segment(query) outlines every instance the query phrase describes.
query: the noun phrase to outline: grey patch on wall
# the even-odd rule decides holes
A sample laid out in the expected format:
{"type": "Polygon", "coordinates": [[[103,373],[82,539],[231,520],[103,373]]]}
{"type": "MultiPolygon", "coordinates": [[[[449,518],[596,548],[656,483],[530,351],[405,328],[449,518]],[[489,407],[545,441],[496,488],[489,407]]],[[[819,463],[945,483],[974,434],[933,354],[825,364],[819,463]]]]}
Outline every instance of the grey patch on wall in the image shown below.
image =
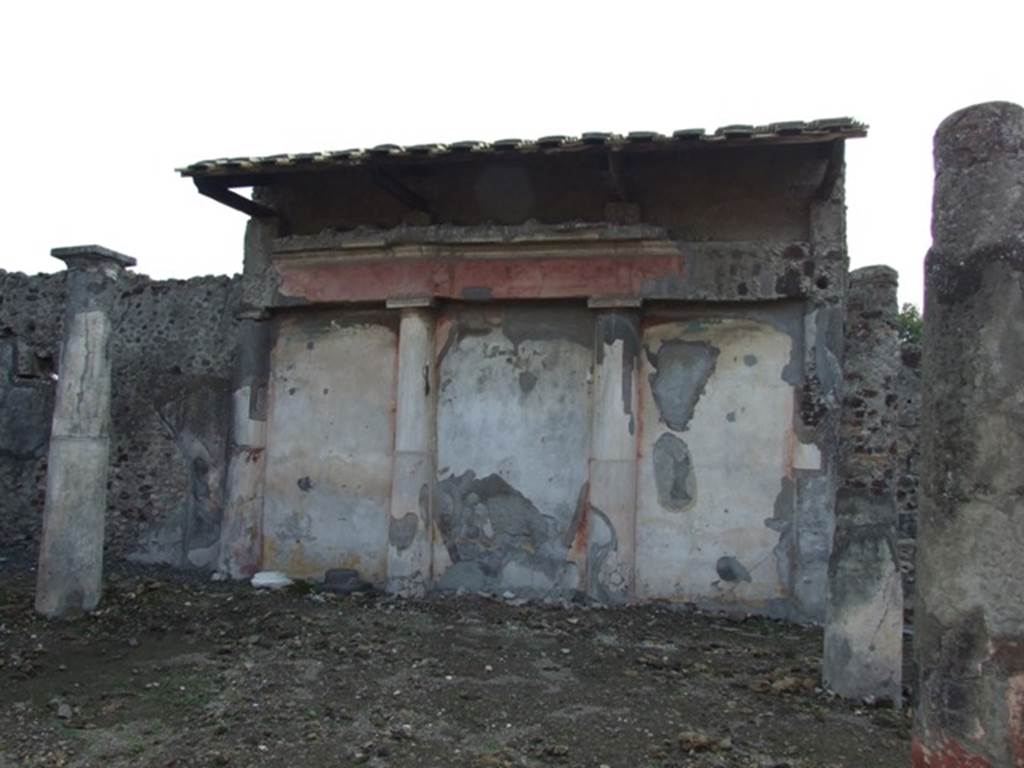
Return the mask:
{"type": "Polygon", "coordinates": [[[544,307],[503,305],[498,309],[461,308],[450,313],[451,327],[437,356],[436,362],[439,369],[449,350],[459,345],[463,339],[475,336],[486,336],[498,330],[513,344],[515,356],[520,355],[520,346],[527,341],[549,341],[562,339],[590,348],[593,343],[594,320],[588,310],[562,306],[544,307]]]}
{"type": "Polygon", "coordinates": [[[431,514],[432,510],[436,505],[432,503],[431,484],[424,483],[421,487],[418,498],[418,503],[421,517],[425,525],[429,528],[431,524],[431,514]]]}
{"type": "Polygon", "coordinates": [[[590,506],[589,513],[590,545],[587,552],[589,584],[588,593],[605,603],[613,601],[607,586],[601,581],[600,576],[605,562],[610,554],[618,550],[618,542],[616,530],[605,514],[598,507],[590,506]]]}
{"type": "Polygon", "coordinates": [[[681,432],[685,431],[692,417],[696,405],[709,379],[714,372],[719,350],[707,342],[692,342],[673,340],[664,342],[656,353],[646,349],[648,359],[656,371],[649,376],[653,396],[662,421],[675,431],[681,432]]]}
{"type": "Polygon", "coordinates": [[[745,354],[743,360],[744,364],[749,367],[752,367],[758,364],[758,359],[756,355],[750,354],[745,354]]]}
{"type": "Polygon", "coordinates": [[[509,306],[503,309],[502,329],[505,335],[513,344],[517,352],[520,345],[526,341],[547,341],[566,340],[584,347],[591,348],[594,334],[594,320],[589,310],[563,307],[509,306]]]}
{"type": "Polygon", "coordinates": [[[439,369],[442,362],[451,348],[458,345],[463,339],[474,336],[487,336],[496,326],[481,312],[469,310],[451,314],[452,323],[447,336],[437,355],[436,365],[439,369]]]}
{"type": "Polygon", "coordinates": [[[706,305],[680,310],[658,312],[656,316],[648,315],[648,322],[657,322],[679,320],[691,320],[688,331],[696,332],[728,318],[744,319],[767,325],[784,334],[792,340],[789,359],[780,374],[783,381],[794,386],[800,385],[803,376],[804,360],[804,304],[787,300],[757,305],[724,307],[713,305],[706,305]]]}
{"type": "Polygon", "coordinates": [[[635,431],[635,420],[632,407],[633,395],[633,378],[635,374],[641,343],[638,315],[619,312],[609,312],[598,315],[596,321],[596,352],[597,362],[599,366],[603,361],[605,347],[614,345],[618,340],[623,343],[622,372],[622,390],[623,412],[630,416],[629,430],[632,435],[635,431]]]}
{"type": "Polygon", "coordinates": [[[554,584],[565,565],[566,548],[553,520],[542,514],[531,501],[496,473],[479,479],[471,469],[459,476],[451,476],[439,482],[438,527],[451,560],[458,568],[450,569],[442,579],[441,588],[476,588],[468,583],[461,583],[461,573],[475,584],[479,580],[490,583],[498,580],[506,566],[514,563],[526,569],[539,572],[554,584]]]}
{"type": "Polygon", "coordinates": [[[752,578],[748,570],[733,556],[724,556],[719,558],[716,564],[716,571],[718,575],[723,581],[732,582],[752,582],[752,578]]]}
{"type": "Polygon", "coordinates": [[[409,548],[414,540],[419,526],[419,517],[414,513],[409,512],[400,518],[391,518],[389,528],[389,543],[397,548],[400,552],[409,548]]]}
{"type": "Polygon", "coordinates": [[[488,287],[474,287],[470,286],[463,289],[460,296],[467,301],[489,301],[493,299],[493,295],[492,290],[488,287]]]}
{"type": "Polygon", "coordinates": [[[519,374],[519,385],[524,395],[528,395],[534,388],[537,382],[537,375],[529,371],[524,371],[519,374]]]}
{"type": "Polygon", "coordinates": [[[776,497],[773,507],[773,516],[765,521],[766,527],[779,533],[779,540],[773,550],[780,584],[792,586],[796,554],[795,533],[793,519],[795,514],[796,484],[790,477],[782,476],[780,490],[776,497]]]}
{"type": "MultiPolygon", "coordinates": [[[[218,553],[223,503],[223,490],[231,403],[230,383],[225,380],[211,377],[192,377],[188,388],[171,396],[156,408],[156,414],[178,451],[179,463],[186,480],[186,493],[175,512],[145,525],[136,550],[129,554],[129,559],[140,562],[167,563],[184,567],[211,568],[218,553]]],[[[153,396],[162,400],[160,392],[153,396]]]]}
{"type": "Polygon", "coordinates": [[[842,350],[844,341],[844,314],[840,307],[826,306],[818,309],[815,318],[816,337],[815,342],[815,367],[820,383],[822,395],[826,397],[835,397],[842,381],[842,366],[832,350],[842,350]]]}
{"type": "Polygon", "coordinates": [[[691,456],[687,444],[673,433],[665,432],[655,441],[653,452],[653,462],[656,487],[659,503],[667,509],[675,511],[684,511],[693,505],[696,495],[696,483],[691,456]]]}

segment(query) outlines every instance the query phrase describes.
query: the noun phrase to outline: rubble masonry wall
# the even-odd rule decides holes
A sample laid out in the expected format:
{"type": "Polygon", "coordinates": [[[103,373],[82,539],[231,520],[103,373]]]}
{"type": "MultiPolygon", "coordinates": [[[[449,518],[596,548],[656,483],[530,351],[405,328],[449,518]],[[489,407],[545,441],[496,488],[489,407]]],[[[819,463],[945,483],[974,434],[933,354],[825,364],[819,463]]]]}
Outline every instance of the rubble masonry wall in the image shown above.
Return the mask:
{"type": "MultiPolygon", "coordinates": [[[[231,374],[236,346],[239,280],[231,277],[200,277],[187,280],[158,281],[134,273],[124,277],[113,313],[113,356],[112,430],[106,534],[107,557],[199,567],[212,566],[219,537],[226,444],[230,421],[231,374]]],[[[66,273],[30,275],[0,271],[0,557],[34,560],[37,554],[43,509],[47,452],[64,312],[66,273]]]]}

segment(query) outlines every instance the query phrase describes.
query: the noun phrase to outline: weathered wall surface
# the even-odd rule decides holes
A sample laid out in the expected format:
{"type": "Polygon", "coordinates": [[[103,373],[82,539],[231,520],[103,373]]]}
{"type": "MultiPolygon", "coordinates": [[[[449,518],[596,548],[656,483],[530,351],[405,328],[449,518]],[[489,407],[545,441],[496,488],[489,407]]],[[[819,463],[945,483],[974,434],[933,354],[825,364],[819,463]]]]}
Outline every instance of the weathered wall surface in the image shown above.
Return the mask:
{"type": "MultiPolygon", "coordinates": [[[[235,350],[238,279],[208,276],[184,281],[154,281],[140,274],[124,277],[112,314],[112,424],[106,549],[108,556],[207,568],[216,554],[222,502],[225,442],[230,411],[230,376],[235,350]]],[[[0,272],[0,480],[0,545],[12,556],[34,559],[37,548],[45,483],[45,461],[53,402],[53,371],[59,372],[59,350],[64,300],[64,273],[32,276],[0,272]]]]}
{"type": "Polygon", "coordinates": [[[919,672],[918,701],[914,714],[913,765],[917,768],[969,765],[983,767],[1024,766],[1024,505],[1022,501],[1021,466],[1024,461],[1024,237],[1024,106],[995,101],[966,108],[946,118],[936,131],[934,145],[935,175],[932,228],[933,242],[925,263],[925,321],[923,367],[921,495],[915,624],[915,656],[919,672]]]}
{"type": "Polygon", "coordinates": [[[435,570],[440,588],[509,589],[528,595],[580,589],[582,575],[573,555],[586,506],[591,417],[590,375],[594,334],[593,318],[585,308],[535,308],[520,306],[482,310],[466,309],[445,315],[439,324],[440,350],[438,408],[438,540],[435,546],[435,570]]]}
{"type": "Polygon", "coordinates": [[[641,369],[640,426],[636,561],[638,597],[665,597],[696,602],[732,603],[783,615],[792,592],[789,537],[793,535],[794,510],[793,467],[799,449],[794,442],[793,411],[800,374],[801,324],[798,306],[731,316],[710,312],[679,319],[650,318],[643,336],[644,356],[641,369]]]}
{"type": "Polygon", "coordinates": [[[273,349],[269,399],[266,473],[263,514],[263,568],[284,570],[293,576],[319,579],[330,568],[356,569],[364,580],[383,586],[386,578],[389,507],[393,453],[397,341],[397,315],[331,311],[293,314],[278,321],[273,349]]]}
{"type": "Polygon", "coordinates": [[[840,481],[836,501],[836,532],[830,560],[822,679],[828,688],[847,698],[879,697],[898,703],[901,699],[903,605],[897,546],[897,516],[895,498],[897,463],[899,341],[896,271],[886,266],[868,266],[851,272],[847,301],[843,404],[840,439],[840,481]]]}
{"type": "Polygon", "coordinates": [[[41,528],[45,489],[46,460],[55,389],[52,375],[59,350],[64,311],[65,273],[30,277],[20,273],[0,272],[0,552],[7,556],[35,556],[41,528]]]}
{"type": "Polygon", "coordinates": [[[295,576],[320,579],[331,568],[356,568],[363,579],[382,586],[393,582],[388,568],[415,544],[427,560],[414,564],[426,588],[506,591],[529,596],[588,594],[599,600],[664,599],[722,605],[788,617],[814,619],[797,588],[816,594],[811,577],[826,566],[828,548],[806,545],[820,537],[814,521],[801,516],[801,505],[827,520],[831,500],[807,482],[821,476],[825,461],[796,410],[807,403],[807,306],[793,300],[765,305],[594,311],[577,302],[461,305],[422,309],[401,328],[433,329],[433,341],[410,339],[408,344],[430,347],[424,355],[398,356],[400,310],[301,309],[277,316],[271,363],[261,567],[282,569],[295,576]],[[416,418],[427,418],[417,451],[433,455],[436,477],[416,471],[414,488],[397,462],[394,437],[399,379],[414,397],[426,399],[416,418]],[[395,487],[403,494],[401,514],[390,514],[395,487]]]}
{"type": "Polygon", "coordinates": [[[900,349],[900,363],[897,376],[896,394],[899,398],[896,455],[896,500],[898,519],[898,543],[901,573],[903,582],[905,611],[912,614],[915,589],[915,575],[920,449],[920,423],[922,388],[921,365],[921,345],[913,342],[902,342],[900,349]]]}

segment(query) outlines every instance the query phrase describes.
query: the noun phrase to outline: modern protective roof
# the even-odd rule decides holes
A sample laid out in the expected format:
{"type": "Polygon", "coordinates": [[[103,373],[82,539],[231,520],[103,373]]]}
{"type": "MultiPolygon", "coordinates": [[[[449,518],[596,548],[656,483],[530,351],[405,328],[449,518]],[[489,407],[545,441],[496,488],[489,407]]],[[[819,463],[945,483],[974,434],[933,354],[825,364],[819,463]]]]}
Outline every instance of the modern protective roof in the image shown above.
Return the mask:
{"type": "Polygon", "coordinates": [[[533,140],[506,139],[490,142],[466,140],[445,144],[419,144],[405,147],[393,144],[382,144],[370,148],[250,157],[239,157],[205,160],[177,169],[181,176],[206,179],[270,175],[285,172],[321,170],[352,166],[382,164],[396,161],[409,162],[454,160],[485,155],[542,155],[596,151],[653,151],[725,145],[762,145],[821,142],[863,137],[867,134],[867,126],[850,117],[817,120],[776,122],[761,126],[745,125],[727,125],[709,133],[702,129],[685,129],[666,134],[648,131],[635,131],[624,135],[602,132],[587,132],[577,136],[550,135],[533,140]]]}

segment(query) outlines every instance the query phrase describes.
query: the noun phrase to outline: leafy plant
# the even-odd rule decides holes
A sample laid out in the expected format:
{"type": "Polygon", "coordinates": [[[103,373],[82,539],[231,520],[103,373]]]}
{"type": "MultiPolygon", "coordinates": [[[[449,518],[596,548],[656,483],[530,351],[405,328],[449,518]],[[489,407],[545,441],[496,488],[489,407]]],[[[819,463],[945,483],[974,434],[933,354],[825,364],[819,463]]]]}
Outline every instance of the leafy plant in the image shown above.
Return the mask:
{"type": "Polygon", "coordinates": [[[918,344],[922,341],[923,327],[924,325],[921,313],[917,306],[911,303],[904,303],[898,316],[899,338],[901,342],[909,342],[918,344]]]}

